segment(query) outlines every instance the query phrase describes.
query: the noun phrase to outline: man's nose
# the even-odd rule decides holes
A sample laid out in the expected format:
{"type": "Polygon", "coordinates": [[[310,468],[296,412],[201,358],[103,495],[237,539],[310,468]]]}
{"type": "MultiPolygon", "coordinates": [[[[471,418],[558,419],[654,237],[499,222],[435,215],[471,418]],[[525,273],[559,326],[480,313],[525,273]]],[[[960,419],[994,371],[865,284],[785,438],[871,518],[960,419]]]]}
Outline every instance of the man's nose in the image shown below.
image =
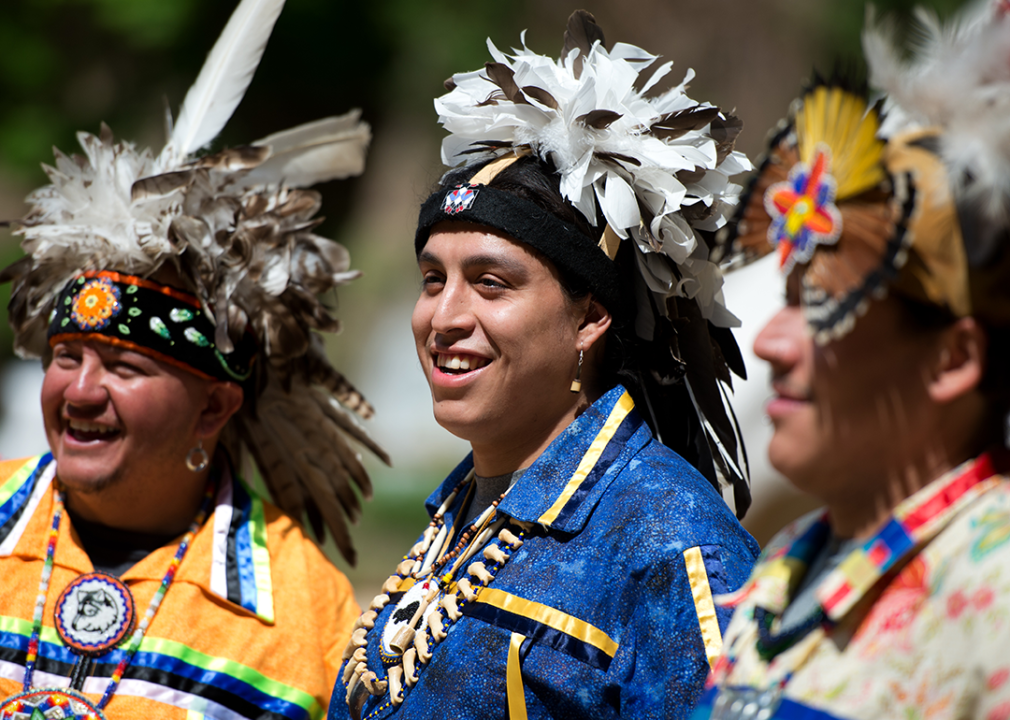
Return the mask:
{"type": "Polygon", "coordinates": [[[773,371],[777,373],[786,371],[800,360],[802,340],[806,337],[806,322],[801,307],[788,305],[777,312],[758,333],[754,341],[753,349],[756,356],[772,365],[773,371]]]}
{"type": "Polygon", "coordinates": [[[455,280],[448,280],[442,292],[438,295],[432,319],[432,328],[436,333],[444,335],[459,331],[469,331],[473,329],[474,320],[471,303],[465,283],[455,280]]]}
{"type": "Polygon", "coordinates": [[[82,406],[101,404],[107,400],[108,394],[105,382],[107,371],[100,357],[95,353],[86,348],[83,352],[80,364],[76,369],[74,378],[65,391],[64,396],[67,402],[73,405],[82,406]]]}

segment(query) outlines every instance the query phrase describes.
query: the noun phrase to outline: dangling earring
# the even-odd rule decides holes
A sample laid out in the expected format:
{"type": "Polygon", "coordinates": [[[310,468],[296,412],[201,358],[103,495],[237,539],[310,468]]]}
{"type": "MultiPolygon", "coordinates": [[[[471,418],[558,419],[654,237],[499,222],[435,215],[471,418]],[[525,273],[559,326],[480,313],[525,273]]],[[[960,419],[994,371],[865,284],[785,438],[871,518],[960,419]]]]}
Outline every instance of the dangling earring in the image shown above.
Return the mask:
{"type": "Polygon", "coordinates": [[[583,362],[583,350],[579,349],[579,357],[576,377],[571,384],[570,389],[571,393],[579,393],[581,390],[581,373],[583,362]]]}
{"type": "Polygon", "coordinates": [[[185,460],[187,468],[194,473],[198,473],[206,469],[209,463],[209,458],[207,453],[203,448],[203,443],[201,438],[196,446],[191,449],[187,455],[185,460]]]}

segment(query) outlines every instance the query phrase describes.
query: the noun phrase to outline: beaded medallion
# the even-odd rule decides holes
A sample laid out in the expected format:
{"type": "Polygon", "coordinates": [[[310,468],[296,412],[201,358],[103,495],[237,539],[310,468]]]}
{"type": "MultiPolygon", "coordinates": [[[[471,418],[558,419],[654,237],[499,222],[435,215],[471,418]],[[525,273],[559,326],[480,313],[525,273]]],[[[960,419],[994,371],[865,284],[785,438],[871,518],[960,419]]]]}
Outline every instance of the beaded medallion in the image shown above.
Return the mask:
{"type": "Polygon", "coordinates": [[[104,714],[83,695],[71,689],[51,688],[49,689],[34,689],[12,696],[0,704],[0,720],[47,720],[51,718],[59,718],[63,720],[105,720],[104,714]]]}
{"type": "Polygon", "coordinates": [[[57,601],[54,613],[57,632],[65,644],[77,653],[84,655],[100,655],[121,643],[129,634],[133,627],[136,616],[134,600],[129,590],[121,580],[105,573],[94,572],[80,576],[67,586],[57,601]]]}
{"type": "Polygon", "coordinates": [[[77,284],[82,286],[70,300],[70,316],[80,329],[99,330],[108,326],[113,318],[117,316],[122,309],[120,290],[108,278],[98,278],[85,282],[83,277],[78,279],[77,284]]]}

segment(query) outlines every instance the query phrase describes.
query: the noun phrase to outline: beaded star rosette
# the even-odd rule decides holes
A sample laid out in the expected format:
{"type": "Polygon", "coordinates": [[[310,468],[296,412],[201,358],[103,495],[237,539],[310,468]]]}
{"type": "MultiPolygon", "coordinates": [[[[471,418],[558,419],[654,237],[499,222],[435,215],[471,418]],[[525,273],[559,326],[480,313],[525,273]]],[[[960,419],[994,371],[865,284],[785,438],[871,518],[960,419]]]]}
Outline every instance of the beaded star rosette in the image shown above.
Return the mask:
{"type": "Polygon", "coordinates": [[[105,720],[105,715],[83,695],[70,689],[41,689],[24,692],[9,698],[0,705],[0,720],[47,720],[51,719],[68,720],[105,720]]]}

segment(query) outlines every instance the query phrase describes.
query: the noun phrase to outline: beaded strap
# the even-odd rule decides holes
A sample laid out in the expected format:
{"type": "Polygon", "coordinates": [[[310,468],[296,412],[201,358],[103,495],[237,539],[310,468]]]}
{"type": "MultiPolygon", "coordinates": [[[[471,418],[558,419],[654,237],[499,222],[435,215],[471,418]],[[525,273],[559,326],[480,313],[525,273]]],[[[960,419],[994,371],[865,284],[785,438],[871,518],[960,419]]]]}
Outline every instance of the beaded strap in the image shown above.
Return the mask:
{"type": "MultiPolygon", "coordinates": [[[[134,632],[125,655],[117,666],[97,708],[102,710],[111,699],[138,649],[147,630],[176,574],[179,567],[196,533],[204,523],[209,513],[216,489],[216,483],[210,481],[207,486],[200,510],[180,544],[158,589],[152,598],[144,617],[134,632]]],[[[64,510],[65,496],[54,482],[54,515],[47,543],[46,556],[39,587],[33,618],[33,628],[27,654],[24,681],[24,692],[29,691],[37,659],[44,609],[50,581],[61,519],[64,510]]]]}
{"type": "Polygon", "coordinates": [[[53,519],[47,542],[46,555],[33,616],[33,630],[30,638],[26,660],[23,689],[26,693],[31,687],[31,683],[38,655],[39,640],[49,583],[51,576],[59,528],[64,507],[64,500],[62,492],[56,487],[54,494],[55,498],[53,519]]]}
{"type": "Polygon", "coordinates": [[[763,608],[755,607],[753,617],[758,629],[759,637],[756,646],[759,654],[764,660],[768,661],[791,647],[817,627],[825,622],[826,616],[822,607],[818,605],[815,610],[798,625],[793,628],[775,634],[771,629],[776,616],[763,608]]]}

